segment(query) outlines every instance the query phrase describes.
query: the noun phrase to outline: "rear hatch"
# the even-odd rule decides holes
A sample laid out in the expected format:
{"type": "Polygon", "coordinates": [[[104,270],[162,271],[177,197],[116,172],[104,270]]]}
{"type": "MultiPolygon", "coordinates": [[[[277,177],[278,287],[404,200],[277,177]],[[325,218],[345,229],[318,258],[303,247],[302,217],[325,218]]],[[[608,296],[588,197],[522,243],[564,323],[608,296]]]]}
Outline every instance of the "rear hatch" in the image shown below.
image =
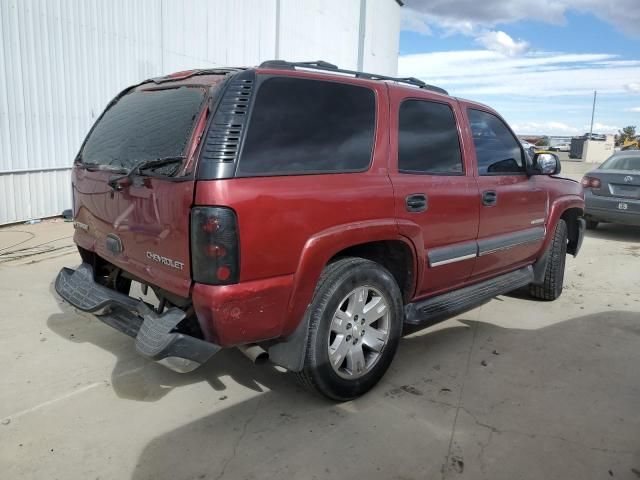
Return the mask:
{"type": "Polygon", "coordinates": [[[76,161],[73,178],[75,240],[81,247],[90,250],[138,278],[183,297],[188,296],[191,282],[189,250],[189,217],[194,195],[195,182],[192,174],[197,144],[205,124],[208,87],[188,84],[145,84],[128,92],[110,105],[89,134],[76,161]]]}

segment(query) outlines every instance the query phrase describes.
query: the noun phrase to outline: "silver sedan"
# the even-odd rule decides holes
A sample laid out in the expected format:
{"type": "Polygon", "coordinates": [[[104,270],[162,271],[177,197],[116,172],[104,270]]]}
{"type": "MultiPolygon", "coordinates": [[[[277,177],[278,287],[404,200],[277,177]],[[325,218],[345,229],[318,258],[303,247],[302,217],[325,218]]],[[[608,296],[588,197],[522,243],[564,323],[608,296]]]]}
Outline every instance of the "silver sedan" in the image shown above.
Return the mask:
{"type": "Polygon", "coordinates": [[[599,222],[607,222],[634,225],[640,225],[640,151],[625,151],[616,153],[608,159],[598,168],[589,172],[583,177],[582,182],[585,192],[587,228],[595,229],[599,222]]]}

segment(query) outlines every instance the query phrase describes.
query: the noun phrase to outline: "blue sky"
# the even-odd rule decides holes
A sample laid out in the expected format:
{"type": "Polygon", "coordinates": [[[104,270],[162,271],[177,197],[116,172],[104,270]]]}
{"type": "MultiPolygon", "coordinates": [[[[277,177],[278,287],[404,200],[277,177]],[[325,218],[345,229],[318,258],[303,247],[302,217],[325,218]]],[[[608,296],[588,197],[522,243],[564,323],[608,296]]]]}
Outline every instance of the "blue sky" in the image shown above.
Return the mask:
{"type": "Polygon", "coordinates": [[[598,91],[594,132],[610,134],[627,125],[640,125],[640,12],[635,0],[617,0],[614,8],[596,0],[407,0],[403,13],[403,28],[400,38],[399,74],[413,76],[447,89],[451,94],[483,102],[497,109],[519,134],[577,135],[588,131],[594,90],[598,91]]]}

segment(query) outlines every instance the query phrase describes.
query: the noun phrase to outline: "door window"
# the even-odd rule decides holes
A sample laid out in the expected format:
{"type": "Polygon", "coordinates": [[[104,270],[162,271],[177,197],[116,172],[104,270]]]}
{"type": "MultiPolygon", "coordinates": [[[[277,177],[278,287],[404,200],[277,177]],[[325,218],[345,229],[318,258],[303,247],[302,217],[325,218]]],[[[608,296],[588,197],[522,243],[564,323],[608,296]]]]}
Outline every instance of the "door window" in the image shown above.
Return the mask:
{"type": "Polygon", "coordinates": [[[522,148],[519,142],[501,119],[490,113],[469,108],[468,112],[476,153],[479,175],[504,175],[525,173],[525,168],[522,148]]]}
{"type": "Polygon", "coordinates": [[[401,173],[412,173],[438,175],[454,175],[463,173],[462,157],[455,118],[451,106],[441,103],[418,100],[407,100],[402,103],[399,110],[398,157],[398,168],[401,173]]]}

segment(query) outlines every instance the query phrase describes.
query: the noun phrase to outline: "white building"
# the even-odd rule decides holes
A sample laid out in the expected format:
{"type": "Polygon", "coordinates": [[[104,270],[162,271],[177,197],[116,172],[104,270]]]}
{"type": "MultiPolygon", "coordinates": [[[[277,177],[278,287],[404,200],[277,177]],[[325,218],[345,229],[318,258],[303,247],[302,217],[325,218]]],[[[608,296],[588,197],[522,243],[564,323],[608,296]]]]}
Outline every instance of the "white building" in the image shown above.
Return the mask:
{"type": "Polygon", "coordinates": [[[0,224],[56,215],[70,206],[70,166],[86,133],[111,98],[124,88],[141,80],[191,68],[218,66],[252,66],[269,59],[284,59],[293,61],[326,60],[341,67],[394,75],[397,67],[401,0],[57,0],[0,0],[0,224]]]}

